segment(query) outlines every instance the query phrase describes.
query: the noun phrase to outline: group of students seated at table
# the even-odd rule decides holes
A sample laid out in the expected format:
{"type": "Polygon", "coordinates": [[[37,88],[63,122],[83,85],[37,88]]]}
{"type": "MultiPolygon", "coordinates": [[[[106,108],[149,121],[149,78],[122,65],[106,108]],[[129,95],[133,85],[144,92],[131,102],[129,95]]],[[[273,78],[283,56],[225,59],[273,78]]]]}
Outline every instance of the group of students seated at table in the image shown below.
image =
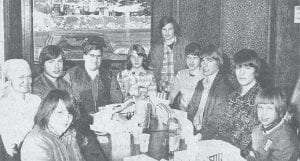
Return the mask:
{"type": "Polygon", "coordinates": [[[299,147],[295,128],[289,124],[288,101],[284,92],[275,87],[264,87],[261,82],[266,80],[261,76],[262,66],[262,61],[256,52],[250,49],[243,49],[234,54],[232,60],[234,68],[232,72],[227,71],[225,56],[220,48],[211,44],[204,47],[196,43],[190,43],[180,36],[178,24],[170,17],[163,17],[160,22],[161,42],[154,43],[148,56],[142,46],[138,44],[132,45],[129,50],[126,68],[115,76],[101,66],[103,47],[86,40],[82,45],[84,65],[71,68],[64,73],[63,69],[65,58],[63,51],[59,46],[51,45],[44,47],[39,56],[39,63],[42,69],[41,74],[32,81],[30,66],[24,59],[13,59],[5,61],[3,66],[4,84],[1,90],[0,107],[0,132],[3,149],[0,153],[0,159],[9,160],[36,161],[106,161],[110,160],[101,147],[95,134],[88,126],[94,121],[89,114],[97,112],[99,107],[114,103],[119,103],[138,95],[141,87],[147,89],[149,95],[153,95],[158,92],[168,93],[172,108],[176,108],[187,112],[188,118],[194,126],[194,133],[200,140],[220,139],[230,143],[242,150],[240,154],[248,160],[294,161],[298,159],[299,147]],[[231,72],[235,74],[236,82],[230,76],[231,72]]]}

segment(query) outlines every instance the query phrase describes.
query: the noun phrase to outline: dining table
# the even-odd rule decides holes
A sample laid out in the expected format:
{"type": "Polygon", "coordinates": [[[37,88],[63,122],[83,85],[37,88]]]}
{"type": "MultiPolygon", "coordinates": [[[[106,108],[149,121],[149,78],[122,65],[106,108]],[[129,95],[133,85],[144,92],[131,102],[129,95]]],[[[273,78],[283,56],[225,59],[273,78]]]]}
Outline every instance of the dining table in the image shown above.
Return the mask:
{"type": "Polygon", "coordinates": [[[97,138],[100,144],[111,161],[133,161],[137,160],[162,161],[166,160],[183,161],[245,161],[245,159],[240,156],[240,150],[231,144],[221,140],[202,140],[193,134],[193,125],[187,118],[186,112],[169,108],[169,112],[171,111],[178,120],[182,128],[180,132],[180,141],[182,141],[185,146],[181,146],[182,142],[180,142],[180,148],[173,152],[171,157],[169,149],[168,140],[169,134],[167,122],[169,116],[166,111],[156,109],[157,103],[152,102],[150,107],[149,105],[149,101],[139,102],[137,100],[133,100],[120,104],[111,104],[103,107],[99,107],[99,112],[92,114],[94,121],[90,128],[97,134],[97,138]],[[148,136],[146,143],[143,143],[144,145],[140,142],[140,136],[148,136]],[[141,147],[146,145],[146,151],[141,151],[141,147]]]}

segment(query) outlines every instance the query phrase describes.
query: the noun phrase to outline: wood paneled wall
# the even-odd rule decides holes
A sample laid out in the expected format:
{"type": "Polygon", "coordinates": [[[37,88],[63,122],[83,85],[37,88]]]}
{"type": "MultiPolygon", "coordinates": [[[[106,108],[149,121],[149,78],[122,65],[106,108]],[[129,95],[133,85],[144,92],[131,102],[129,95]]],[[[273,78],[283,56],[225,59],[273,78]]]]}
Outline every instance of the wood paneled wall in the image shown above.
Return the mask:
{"type": "Polygon", "coordinates": [[[159,20],[164,16],[172,16],[179,24],[181,29],[181,33],[183,37],[184,37],[192,42],[197,42],[203,45],[208,45],[209,43],[213,43],[220,46],[220,28],[221,6],[221,0],[209,0],[211,1],[203,0],[153,0],[152,21],[152,42],[158,41],[161,37],[159,33],[158,24],[159,26],[159,20]]]}
{"type": "Polygon", "coordinates": [[[290,95],[294,87],[299,75],[300,63],[300,24],[294,24],[294,6],[300,5],[300,0],[276,0],[275,11],[276,18],[275,43],[274,49],[275,55],[274,61],[275,65],[275,69],[274,67],[276,77],[275,82],[277,86],[285,87],[288,91],[290,95]]]}
{"type": "Polygon", "coordinates": [[[22,58],[22,33],[21,12],[21,0],[4,0],[3,3],[3,7],[5,15],[4,16],[4,29],[5,45],[4,43],[5,49],[5,59],[16,58],[22,58]]]}

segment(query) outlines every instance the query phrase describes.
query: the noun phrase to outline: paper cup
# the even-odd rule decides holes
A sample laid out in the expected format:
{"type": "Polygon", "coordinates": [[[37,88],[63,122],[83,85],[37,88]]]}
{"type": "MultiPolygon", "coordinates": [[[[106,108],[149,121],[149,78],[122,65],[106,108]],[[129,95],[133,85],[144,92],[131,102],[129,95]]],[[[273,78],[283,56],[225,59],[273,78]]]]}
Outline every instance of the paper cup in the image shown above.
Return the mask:
{"type": "Polygon", "coordinates": [[[150,134],[141,134],[140,137],[140,150],[143,154],[144,153],[148,152],[148,148],[149,144],[150,134]]]}

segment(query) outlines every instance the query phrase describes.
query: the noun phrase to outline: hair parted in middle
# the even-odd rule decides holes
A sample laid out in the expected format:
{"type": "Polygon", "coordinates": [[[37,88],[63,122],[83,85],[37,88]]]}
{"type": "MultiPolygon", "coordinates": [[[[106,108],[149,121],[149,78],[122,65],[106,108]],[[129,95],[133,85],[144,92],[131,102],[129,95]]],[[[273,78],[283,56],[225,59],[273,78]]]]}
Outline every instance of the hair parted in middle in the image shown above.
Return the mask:
{"type": "Polygon", "coordinates": [[[209,44],[208,46],[204,47],[201,51],[201,57],[199,58],[203,59],[205,57],[210,57],[214,59],[218,62],[219,66],[223,66],[224,62],[223,56],[224,57],[222,50],[218,47],[213,44],[209,44]]]}
{"type": "Polygon", "coordinates": [[[130,59],[131,57],[132,52],[134,51],[136,52],[138,56],[142,56],[143,57],[142,66],[145,70],[149,70],[149,59],[147,55],[145,50],[142,45],[138,44],[133,44],[135,45],[131,45],[128,51],[128,55],[126,63],[126,68],[127,70],[131,70],[132,68],[132,63],[130,59]]]}
{"type": "Polygon", "coordinates": [[[77,107],[76,109],[75,104],[73,100],[68,92],[64,90],[54,89],[55,90],[51,90],[43,100],[40,105],[38,110],[35,116],[34,120],[35,126],[36,124],[39,128],[44,129],[48,128],[49,121],[51,116],[53,112],[57,107],[59,100],[63,101],[68,111],[73,117],[73,122],[79,117],[79,113],[77,107]]]}
{"type": "Polygon", "coordinates": [[[42,50],[39,56],[39,63],[43,70],[44,65],[46,61],[58,58],[60,56],[62,56],[63,61],[65,61],[65,56],[63,51],[59,46],[55,45],[47,45],[49,46],[45,46],[42,50]]]}
{"type": "Polygon", "coordinates": [[[161,36],[161,34],[162,28],[166,25],[170,23],[171,24],[173,25],[174,31],[174,35],[177,36],[181,36],[181,33],[179,25],[173,18],[168,16],[163,16],[165,17],[162,17],[159,23],[159,31],[161,36]]]}

